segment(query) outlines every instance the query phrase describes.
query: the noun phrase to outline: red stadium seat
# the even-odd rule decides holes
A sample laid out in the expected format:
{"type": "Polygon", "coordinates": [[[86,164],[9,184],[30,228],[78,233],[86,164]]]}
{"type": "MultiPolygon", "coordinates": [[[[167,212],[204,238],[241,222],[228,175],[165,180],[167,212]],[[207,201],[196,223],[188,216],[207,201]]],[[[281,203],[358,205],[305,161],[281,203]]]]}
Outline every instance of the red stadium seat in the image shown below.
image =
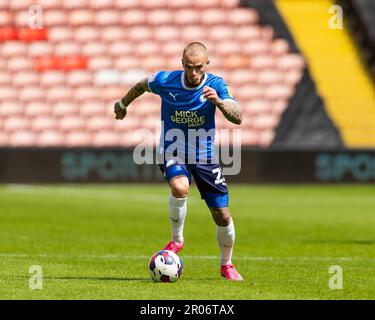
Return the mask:
{"type": "Polygon", "coordinates": [[[30,6],[34,4],[34,1],[32,0],[13,0],[9,1],[9,9],[12,11],[26,11],[28,10],[30,6]]]}
{"type": "Polygon", "coordinates": [[[272,85],[266,88],[265,89],[265,97],[272,100],[283,99],[287,99],[293,95],[294,91],[294,87],[290,85],[285,84],[281,84],[279,85],[272,85]]]}
{"type": "Polygon", "coordinates": [[[73,34],[75,34],[72,29],[65,26],[54,26],[56,27],[51,27],[47,30],[49,30],[48,35],[48,40],[53,43],[60,43],[69,42],[73,40],[73,34]]]}
{"type": "Polygon", "coordinates": [[[100,115],[94,116],[96,115],[92,116],[87,120],[87,129],[92,132],[106,130],[111,130],[112,126],[113,128],[114,121],[114,117],[110,118],[111,117],[106,117],[102,115],[100,115]]]}
{"type": "Polygon", "coordinates": [[[18,116],[11,116],[6,119],[5,119],[3,124],[3,128],[5,132],[16,132],[22,130],[28,130],[30,126],[28,119],[24,117],[18,116]]]}
{"type": "Polygon", "coordinates": [[[89,133],[81,131],[74,131],[76,132],[71,132],[65,135],[65,145],[70,146],[91,146],[93,142],[92,141],[92,137],[89,133]]]}
{"type": "Polygon", "coordinates": [[[184,45],[180,47],[179,51],[181,52],[183,47],[189,42],[196,41],[205,42],[205,40],[209,37],[207,29],[201,26],[200,26],[194,25],[196,26],[187,26],[180,29],[181,38],[185,43],[184,45]]]}
{"type": "Polygon", "coordinates": [[[88,67],[88,62],[86,57],[80,56],[70,56],[60,59],[60,64],[59,66],[61,70],[70,71],[76,70],[85,69],[88,67]]]}
{"type": "Polygon", "coordinates": [[[15,58],[10,58],[8,61],[8,70],[16,72],[19,71],[29,71],[33,69],[33,62],[31,59],[24,57],[13,57],[15,58]]]}
{"type": "Polygon", "coordinates": [[[226,23],[226,21],[228,14],[226,10],[220,9],[206,9],[208,10],[203,10],[200,15],[200,24],[203,25],[210,25],[208,26],[217,25],[221,25],[226,23]]]}
{"type": "Polygon", "coordinates": [[[90,0],[89,6],[90,8],[91,9],[99,11],[103,10],[110,9],[114,8],[116,0],[90,0]]]}
{"type": "Polygon", "coordinates": [[[3,86],[10,86],[12,83],[12,77],[10,72],[5,70],[1,70],[0,75],[0,87],[3,86]]]}
{"type": "Polygon", "coordinates": [[[63,134],[60,132],[55,130],[51,130],[51,131],[48,130],[46,131],[41,132],[37,138],[37,145],[45,147],[48,146],[64,146],[65,144],[65,140],[63,134]]]}
{"type": "Polygon", "coordinates": [[[268,69],[263,69],[265,70],[261,70],[258,75],[258,82],[263,85],[267,85],[280,84],[283,82],[283,74],[277,71],[278,70],[268,69]]]}
{"type": "Polygon", "coordinates": [[[9,139],[9,135],[5,133],[0,131],[0,146],[8,146],[10,143],[9,139]]]}
{"type": "Polygon", "coordinates": [[[127,1],[121,0],[115,0],[114,6],[119,9],[126,10],[132,9],[139,8],[139,0],[125,0],[127,1]]]}
{"type": "Polygon", "coordinates": [[[60,117],[73,116],[77,117],[80,111],[77,105],[72,100],[69,100],[65,101],[57,101],[59,102],[53,104],[52,106],[52,110],[51,110],[54,116],[60,117]]]}
{"type": "Polygon", "coordinates": [[[124,71],[135,68],[139,67],[140,63],[140,59],[136,57],[132,56],[127,56],[129,57],[118,58],[115,60],[114,65],[115,69],[120,71],[124,71]]]}
{"type": "Polygon", "coordinates": [[[276,61],[272,56],[266,55],[260,55],[250,59],[251,67],[254,68],[256,70],[260,70],[268,68],[272,69],[273,68],[276,66],[276,61]]]}
{"type": "Polygon", "coordinates": [[[40,41],[39,41],[31,43],[28,47],[28,56],[30,57],[45,56],[52,55],[53,53],[53,47],[51,43],[50,42],[40,41]]]}
{"type": "Polygon", "coordinates": [[[13,22],[13,18],[11,12],[4,11],[0,11],[0,28],[4,27],[8,27],[12,26],[13,22]]]}
{"type": "Polygon", "coordinates": [[[186,44],[187,43],[179,39],[177,40],[171,41],[164,44],[161,48],[162,52],[164,56],[171,56],[180,55],[181,58],[182,56],[182,51],[184,47],[186,44]]]}
{"type": "Polygon", "coordinates": [[[180,35],[181,36],[179,31],[176,27],[168,26],[162,26],[155,30],[155,32],[154,37],[156,41],[165,42],[174,41],[180,39],[180,35]]]}
{"type": "Polygon", "coordinates": [[[60,118],[59,121],[59,129],[65,132],[76,131],[80,131],[84,132],[86,127],[86,123],[84,119],[78,117],[72,116],[68,116],[60,118]]]}
{"type": "Polygon", "coordinates": [[[148,70],[152,72],[158,71],[162,69],[165,65],[165,61],[164,58],[156,56],[149,56],[148,58],[144,59],[143,64],[144,67],[148,70]]]}
{"type": "Polygon", "coordinates": [[[0,89],[0,94],[1,100],[5,101],[8,100],[14,100],[18,98],[18,91],[15,87],[9,86],[1,86],[0,89]]]}
{"type": "Polygon", "coordinates": [[[47,71],[41,74],[40,77],[40,84],[45,87],[53,87],[66,84],[66,76],[64,72],[58,71],[52,70],[54,71],[47,71]]]}
{"type": "Polygon", "coordinates": [[[260,26],[256,25],[241,25],[234,28],[236,31],[234,37],[235,38],[243,43],[251,43],[256,40],[261,40],[262,33],[262,29],[260,26]]]}
{"type": "Polygon", "coordinates": [[[128,42],[123,41],[125,42],[116,42],[108,46],[107,54],[111,55],[113,57],[122,57],[125,55],[129,55],[133,53],[134,53],[134,46],[128,42]]]}
{"type": "Polygon", "coordinates": [[[153,36],[153,30],[145,26],[134,26],[128,28],[128,35],[127,35],[129,40],[135,43],[137,42],[141,42],[149,40],[151,40],[153,36]]]}
{"type": "Polygon", "coordinates": [[[30,16],[28,10],[22,10],[20,11],[14,12],[14,25],[18,28],[27,27],[29,26],[29,22],[30,16]]]}
{"type": "Polygon", "coordinates": [[[152,10],[148,12],[147,17],[147,22],[148,24],[153,26],[168,25],[172,24],[173,20],[173,14],[171,11],[167,10],[163,9],[165,10],[152,10]]]}
{"type": "Polygon", "coordinates": [[[289,52],[289,45],[287,41],[283,39],[275,39],[271,44],[270,50],[273,55],[278,56],[283,55],[289,52]]]}
{"type": "Polygon", "coordinates": [[[45,95],[46,100],[52,104],[56,103],[60,101],[69,101],[72,99],[73,93],[71,88],[64,86],[56,86],[49,88],[49,89],[46,93],[46,97],[45,95]]]}
{"type": "Polygon", "coordinates": [[[25,115],[29,117],[37,117],[44,116],[42,117],[49,116],[50,116],[52,111],[50,105],[44,102],[40,102],[32,101],[34,102],[27,103],[25,107],[25,115]]]}
{"type": "Polygon", "coordinates": [[[67,76],[67,84],[70,86],[74,87],[88,85],[92,85],[93,80],[93,76],[89,71],[83,70],[76,70],[78,71],[73,71],[68,73],[67,76]]]}
{"type": "Polygon", "coordinates": [[[209,38],[214,41],[223,41],[223,42],[234,39],[238,30],[235,29],[231,26],[224,24],[220,25],[210,27],[212,28],[207,29],[209,38]]]}
{"type": "Polygon", "coordinates": [[[91,70],[95,71],[99,70],[112,68],[112,59],[109,57],[104,55],[102,56],[97,56],[90,59],[89,58],[88,65],[88,69],[91,70]]]}
{"type": "Polygon", "coordinates": [[[106,42],[110,44],[116,42],[121,43],[126,39],[127,35],[126,29],[120,26],[111,26],[109,27],[102,27],[100,30],[100,37],[103,42],[106,42]]]}
{"type": "Polygon", "coordinates": [[[61,9],[62,7],[63,0],[38,0],[38,4],[47,12],[51,10],[61,9]]]}
{"type": "Polygon", "coordinates": [[[29,42],[38,41],[46,41],[48,36],[47,29],[33,29],[25,28],[19,30],[19,39],[23,41],[29,42]]]}
{"type": "Polygon", "coordinates": [[[278,68],[280,68],[282,70],[301,69],[305,64],[305,62],[303,58],[298,54],[294,54],[290,53],[281,57],[278,61],[278,68]]]}
{"type": "Polygon", "coordinates": [[[28,86],[19,90],[19,100],[24,103],[26,103],[32,101],[42,101],[44,100],[46,95],[46,91],[44,89],[37,86],[32,86],[34,87],[28,86]]]}
{"type": "Polygon", "coordinates": [[[251,56],[261,56],[266,55],[269,50],[269,46],[270,48],[269,42],[262,40],[255,39],[248,42],[245,42],[242,47],[242,51],[247,54],[251,56]]]}
{"type": "Polygon", "coordinates": [[[233,8],[227,16],[227,20],[230,24],[235,25],[246,25],[255,24],[259,22],[259,16],[257,12],[255,10],[246,8],[233,8]]]}
{"type": "Polygon", "coordinates": [[[120,23],[121,17],[120,13],[118,11],[112,10],[102,10],[104,11],[100,11],[96,12],[95,17],[95,24],[100,27],[117,25],[120,23]]]}
{"type": "Polygon", "coordinates": [[[54,130],[58,132],[58,122],[56,119],[49,116],[40,116],[38,117],[37,117],[31,121],[31,129],[35,132],[40,132],[49,130],[50,131],[54,130]]]}
{"type": "Polygon", "coordinates": [[[63,3],[63,7],[66,9],[70,10],[83,9],[87,9],[90,4],[90,0],[64,0],[63,3]]]}
{"type": "Polygon", "coordinates": [[[55,52],[56,55],[61,57],[68,56],[75,56],[80,54],[80,46],[76,43],[69,43],[61,42],[63,43],[59,43],[56,47],[55,52]]]}
{"type": "Polygon", "coordinates": [[[73,93],[75,101],[80,103],[87,100],[100,99],[101,99],[101,93],[98,89],[91,86],[84,86],[80,87],[76,88],[78,89],[74,89],[74,93],[73,93]]]}
{"type": "Polygon", "coordinates": [[[98,147],[107,146],[118,146],[121,141],[121,137],[118,133],[113,131],[114,130],[110,130],[106,131],[102,131],[95,134],[94,133],[93,140],[93,144],[98,147]]]}
{"type": "Polygon", "coordinates": [[[66,13],[66,12],[58,10],[47,10],[47,11],[43,13],[43,26],[46,27],[57,27],[55,26],[67,27],[68,23],[68,17],[66,13]]]}
{"type": "Polygon", "coordinates": [[[259,135],[259,145],[264,148],[269,147],[272,142],[275,136],[275,132],[272,130],[268,130],[266,131],[262,131],[259,135]]]}
{"type": "Polygon", "coordinates": [[[7,41],[9,42],[5,42],[2,46],[2,49],[0,46],[0,53],[2,57],[12,57],[16,56],[25,57],[27,53],[27,45],[21,42],[17,41],[7,41]]]}
{"type": "Polygon", "coordinates": [[[94,74],[93,79],[95,86],[97,86],[118,85],[121,81],[121,73],[115,70],[107,69],[102,69],[104,70],[100,70],[94,74]]]}
{"type": "Polygon", "coordinates": [[[192,4],[191,0],[181,0],[177,1],[168,1],[167,5],[165,5],[169,8],[174,9],[188,8],[191,8],[192,4]]]}
{"type": "Polygon", "coordinates": [[[35,63],[35,67],[36,71],[41,72],[58,69],[60,64],[60,60],[58,57],[54,56],[40,56],[42,57],[37,57],[35,63]]]}
{"type": "Polygon", "coordinates": [[[272,112],[278,116],[280,116],[286,109],[288,105],[288,100],[279,99],[281,100],[277,100],[271,103],[272,107],[272,112]]]}
{"type": "Polygon", "coordinates": [[[37,139],[36,135],[28,130],[24,130],[26,131],[17,131],[10,135],[9,141],[11,146],[35,146],[37,143],[37,139]]]}
{"type": "Polygon", "coordinates": [[[200,24],[200,18],[201,16],[199,12],[195,10],[191,9],[179,9],[174,15],[174,23],[177,25],[189,25],[200,24]]]}
{"type": "Polygon", "coordinates": [[[138,52],[139,56],[144,57],[150,55],[156,55],[160,54],[160,46],[156,43],[153,41],[147,41],[139,43],[135,46],[135,50],[138,52]]]}
{"type": "Polygon", "coordinates": [[[240,43],[236,41],[228,41],[230,40],[227,41],[218,43],[215,48],[215,53],[219,56],[224,57],[230,55],[238,55],[242,53],[242,47],[240,43]]]}
{"type": "Polygon", "coordinates": [[[101,94],[102,99],[105,101],[109,101],[109,102],[113,101],[114,102],[116,101],[124,95],[124,92],[123,87],[119,86],[108,86],[110,87],[103,88],[101,94]]]}
{"type": "Polygon", "coordinates": [[[141,8],[147,9],[164,8],[167,6],[168,0],[139,0],[139,4],[141,8]]]}
{"type": "Polygon", "coordinates": [[[192,0],[191,2],[194,7],[197,7],[198,11],[200,9],[211,8],[215,8],[220,7],[220,3],[223,1],[217,0],[204,0],[206,1],[198,0],[192,0]]]}
{"type": "Polygon", "coordinates": [[[75,10],[70,13],[68,19],[69,19],[69,23],[70,25],[75,27],[80,26],[90,26],[94,24],[95,22],[95,17],[94,13],[86,9],[78,9],[80,10],[75,10]]]}
{"type": "Polygon", "coordinates": [[[0,42],[2,42],[16,40],[18,39],[18,31],[16,28],[10,27],[1,27],[0,25],[0,42]]]}
{"type": "Polygon", "coordinates": [[[82,26],[76,28],[74,34],[74,40],[80,43],[85,43],[94,41],[98,44],[100,37],[99,33],[97,28],[92,26],[82,26]]]}
{"type": "Polygon", "coordinates": [[[99,43],[95,41],[91,41],[82,45],[82,54],[85,56],[89,57],[89,59],[94,56],[102,56],[109,53],[112,54],[112,53],[108,46],[103,44],[99,42],[99,43]]]}
{"type": "Polygon", "coordinates": [[[104,116],[102,115],[105,114],[105,103],[104,105],[101,101],[95,100],[86,100],[88,101],[83,101],[79,109],[80,114],[84,117],[100,116],[104,116]]]}
{"type": "MultiPolygon", "coordinates": [[[[147,15],[145,11],[137,9],[133,10],[132,9],[130,10],[126,10],[122,13],[120,18],[121,22],[122,25],[127,26],[133,26],[137,25],[141,26],[146,24],[147,20],[147,15]]],[[[128,1],[123,1],[126,2],[128,1]]]]}
{"type": "Polygon", "coordinates": [[[300,69],[296,69],[288,70],[284,72],[284,82],[287,84],[294,85],[298,83],[298,82],[301,78],[303,73],[303,69],[301,67],[300,69]]]}
{"type": "MultiPolygon", "coordinates": [[[[18,71],[20,72],[16,72],[13,76],[12,81],[14,87],[36,86],[39,84],[39,74],[36,73],[31,71],[26,71],[28,72],[22,71],[18,71]]],[[[1,72],[0,74],[0,84],[1,82],[1,72]]]]}
{"type": "MultiPolygon", "coordinates": [[[[0,104],[0,117],[17,116],[22,116],[24,113],[24,107],[16,98],[14,99],[8,99],[10,100],[1,99],[3,100],[0,104]]],[[[1,88],[0,86],[0,90],[1,92],[1,88]]]]}

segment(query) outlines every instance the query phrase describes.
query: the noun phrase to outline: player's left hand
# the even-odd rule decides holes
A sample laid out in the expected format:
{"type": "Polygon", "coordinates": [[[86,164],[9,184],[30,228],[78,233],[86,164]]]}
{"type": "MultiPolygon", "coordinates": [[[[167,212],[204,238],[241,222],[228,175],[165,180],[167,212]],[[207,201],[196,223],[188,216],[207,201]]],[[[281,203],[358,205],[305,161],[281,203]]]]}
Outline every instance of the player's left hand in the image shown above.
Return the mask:
{"type": "Polygon", "coordinates": [[[212,88],[207,86],[204,86],[202,91],[204,98],[205,98],[210,101],[214,104],[217,105],[221,100],[218,95],[215,89],[212,88]]]}

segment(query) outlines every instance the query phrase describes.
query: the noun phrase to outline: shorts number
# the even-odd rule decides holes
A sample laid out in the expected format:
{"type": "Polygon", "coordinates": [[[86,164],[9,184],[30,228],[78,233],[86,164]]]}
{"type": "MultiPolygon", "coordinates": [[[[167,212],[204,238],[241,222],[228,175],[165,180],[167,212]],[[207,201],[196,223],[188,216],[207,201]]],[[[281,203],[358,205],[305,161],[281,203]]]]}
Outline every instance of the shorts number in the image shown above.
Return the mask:
{"type": "Polygon", "coordinates": [[[225,179],[222,175],[222,171],[221,168],[217,168],[213,170],[212,169],[212,173],[217,174],[215,181],[215,185],[220,184],[221,184],[221,183],[225,185],[225,179]]]}

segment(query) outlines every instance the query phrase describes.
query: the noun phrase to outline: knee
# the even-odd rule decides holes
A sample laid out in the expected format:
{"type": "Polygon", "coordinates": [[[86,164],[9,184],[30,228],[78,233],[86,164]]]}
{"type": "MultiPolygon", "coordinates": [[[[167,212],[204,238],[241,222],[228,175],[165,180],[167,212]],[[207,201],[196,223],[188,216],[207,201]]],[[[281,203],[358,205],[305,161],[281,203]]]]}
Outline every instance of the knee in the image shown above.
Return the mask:
{"type": "Polygon", "coordinates": [[[183,198],[187,197],[189,189],[189,183],[187,179],[180,179],[173,181],[171,184],[172,195],[177,198],[183,198]]]}

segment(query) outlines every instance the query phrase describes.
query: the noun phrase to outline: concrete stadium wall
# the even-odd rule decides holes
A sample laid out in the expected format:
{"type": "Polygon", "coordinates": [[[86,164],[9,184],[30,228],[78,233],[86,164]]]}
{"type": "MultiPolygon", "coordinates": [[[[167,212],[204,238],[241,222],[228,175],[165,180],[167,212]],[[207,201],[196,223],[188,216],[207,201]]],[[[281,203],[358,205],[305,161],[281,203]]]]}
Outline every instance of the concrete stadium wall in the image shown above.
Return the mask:
{"type": "MultiPolygon", "coordinates": [[[[1,148],[0,153],[0,183],[139,183],[159,183],[165,181],[157,165],[136,165],[133,160],[133,149],[112,149],[72,148],[68,149],[56,148],[37,149],[33,148],[1,148]]],[[[347,182],[360,183],[375,183],[375,150],[343,151],[260,151],[243,149],[241,155],[241,173],[233,176],[226,176],[226,180],[230,183],[335,183],[347,182]]]]}

